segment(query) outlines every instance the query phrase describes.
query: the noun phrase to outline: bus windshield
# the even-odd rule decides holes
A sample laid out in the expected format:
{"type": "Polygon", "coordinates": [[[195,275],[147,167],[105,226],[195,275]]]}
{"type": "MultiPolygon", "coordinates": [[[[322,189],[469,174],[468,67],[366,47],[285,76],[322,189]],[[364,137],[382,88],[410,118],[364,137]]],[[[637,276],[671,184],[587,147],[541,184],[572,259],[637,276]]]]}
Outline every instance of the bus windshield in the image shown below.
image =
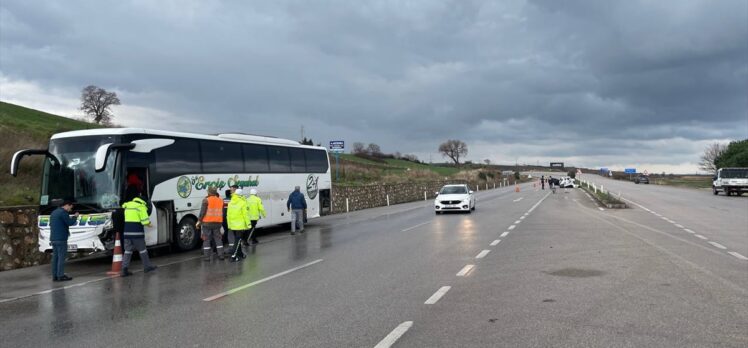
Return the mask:
{"type": "Polygon", "coordinates": [[[40,204],[44,206],[52,204],[53,200],[68,198],[74,198],[77,204],[84,210],[91,210],[95,211],[113,208],[119,205],[119,176],[115,171],[117,167],[117,151],[111,151],[107,160],[106,170],[97,173],[94,168],[95,154],[99,146],[108,143],[116,143],[116,136],[91,136],[86,137],[59,139],[50,140],[49,152],[59,160],[59,164],[50,158],[45,161],[40,204]]]}

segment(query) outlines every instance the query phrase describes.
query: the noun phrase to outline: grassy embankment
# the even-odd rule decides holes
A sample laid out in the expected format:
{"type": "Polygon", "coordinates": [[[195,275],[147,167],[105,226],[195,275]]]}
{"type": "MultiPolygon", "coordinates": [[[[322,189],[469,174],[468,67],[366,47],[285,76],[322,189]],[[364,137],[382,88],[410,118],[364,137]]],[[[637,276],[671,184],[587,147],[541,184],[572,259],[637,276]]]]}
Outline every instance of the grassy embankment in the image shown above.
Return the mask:
{"type": "Polygon", "coordinates": [[[19,169],[19,175],[14,178],[9,174],[10,162],[13,154],[18,150],[28,148],[42,149],[47,147],[50,136],[55,133],[72,130],[96,128],[100,126],[94,124],[79,121],[35,110],[4,102],[0,102],[0,206],[29,205],[38,204],[40,189],[39,185],[42,171],[42,158],[38,156],[24,158],[19,169]]]}
{"type": "Polygon", "coordinates": [[[712,178],[708,176],[702,176],[690,175],[692,176],[682,175],[684,176],[662,177],[650,177],[651,184],[685,187],[697,189],[703,189],[712,187],[712,178]]]}
{"type": "MultiPolygon", "coordinates": [[[[358,185],[370,183],[394,183],[420,181],[442,180],[446,178],[459,179],[477,179],[477,173],[481,170],[466,170],[453,167],[426,164],[397,159],[364,158],[350,154],[340,154],[340,178],[339,183],[346,185],[358,185]]],[[[336,178],[334,155],[331,160],[333,180],[336,178]]]]}

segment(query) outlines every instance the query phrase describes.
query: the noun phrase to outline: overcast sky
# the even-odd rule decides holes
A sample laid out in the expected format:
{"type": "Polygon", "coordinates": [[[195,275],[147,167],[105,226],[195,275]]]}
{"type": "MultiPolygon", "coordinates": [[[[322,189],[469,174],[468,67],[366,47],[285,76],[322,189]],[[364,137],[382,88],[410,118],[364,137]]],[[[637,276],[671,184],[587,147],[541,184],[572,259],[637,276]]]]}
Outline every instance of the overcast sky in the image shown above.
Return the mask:
{"type": "Polygon", "coordinates": [[[526,1],[276,1],[49,1],[1,0],[0,5],[0,100],[77,118],[80,90],[90,83],[118,93],[123,105],[114,108],[116,124],[206,133],[235,131],[299,139],[302,125],[306,135],[325,145],[330,139],[379,144],[385,152],[415,153],[423,160],[443,161],[435,149],[446,139],[461,139],[469,145],[468,160],[490,159],[493,163],[542,163],[562,161],[572,165],[686,173],[696,173],[698,158],[708,143],[748,138],[748,0],[570,1],[542,0],[526,1]]]}

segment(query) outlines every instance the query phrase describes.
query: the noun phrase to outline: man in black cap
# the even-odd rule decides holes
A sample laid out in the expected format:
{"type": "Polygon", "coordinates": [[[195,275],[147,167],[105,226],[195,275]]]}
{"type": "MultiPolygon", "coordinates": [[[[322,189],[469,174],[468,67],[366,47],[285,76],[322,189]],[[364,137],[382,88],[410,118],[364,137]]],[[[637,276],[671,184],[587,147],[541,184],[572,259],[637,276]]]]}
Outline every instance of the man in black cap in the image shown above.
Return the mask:
{"type": "Polygon", "coordinates": [[[53,281],[68,281],[73,279],[64,273],[64,265],[67,252],[67,242],[70,234],[69,227],[75,224],[80,214],[76,212],[71,218],[70,213],[73,209],[74,199],[70,198],[65,198],[60,207],[54,210],[50,216],[50,243],[53,249],[52,268],[53,281]]]}

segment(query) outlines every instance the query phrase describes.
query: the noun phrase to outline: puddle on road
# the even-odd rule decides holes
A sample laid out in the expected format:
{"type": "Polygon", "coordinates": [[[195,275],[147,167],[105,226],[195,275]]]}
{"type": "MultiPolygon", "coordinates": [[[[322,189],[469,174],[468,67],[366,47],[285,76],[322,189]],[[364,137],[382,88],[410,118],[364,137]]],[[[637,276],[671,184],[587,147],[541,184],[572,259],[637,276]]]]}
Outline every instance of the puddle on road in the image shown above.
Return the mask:
{"type": "Polygon", "coordinates": [[[601,276],[605,274],[605,272],[599,270],[587,269],[570,268],[566,268],[550,272],[542,272],[544,273],[555,276],[570,277],[579,278],[594,277],[601,276]]]}

